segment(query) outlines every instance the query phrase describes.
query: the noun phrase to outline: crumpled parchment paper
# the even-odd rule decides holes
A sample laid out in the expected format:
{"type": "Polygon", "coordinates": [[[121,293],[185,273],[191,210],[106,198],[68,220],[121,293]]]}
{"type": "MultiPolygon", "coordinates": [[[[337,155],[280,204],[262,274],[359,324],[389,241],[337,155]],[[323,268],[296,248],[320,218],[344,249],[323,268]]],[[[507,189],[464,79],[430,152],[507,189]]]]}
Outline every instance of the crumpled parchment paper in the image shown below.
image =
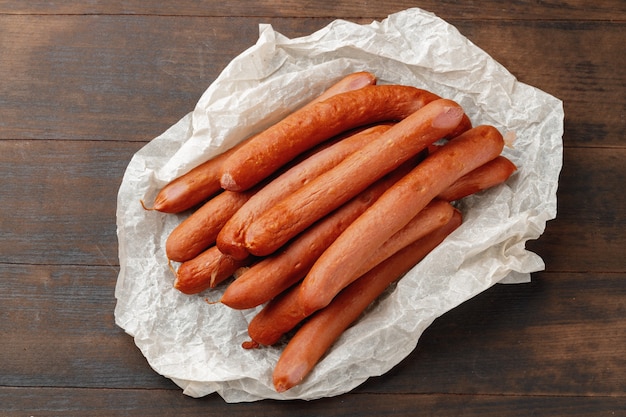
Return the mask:
{"type": "Polygon", "coordinates": [[[514,76],[445,21],[416,7],[363,26],[339,19],[307,37],[289,39],[262,23],[258,42],[234,59],[202,96],[194,110],[135,154],[128,166],[119,191],[117,217],[120,269],[116,290],[115,322],[131,336],[154,370],[177,383],[188,396],[198,397],[217,392],[227,402],[253,401],[265,398],[307,400],[346,393],[372,376],[382,375],[413,351],[421,334],[437,317],[497,283],[518,283],[530,280],[530,273],[545,268],[541,257],[524,249],[526,240],[539,238],[547,221],[556,216],[556,191],[562,162],[563,102],[537,89],[517,81],[514,76]],[[370,308],[360,321],[348,330],[302,384],[280,395],[273,390],[271,375],[283,346],[244,351],[240,345],[247,339],[246,326],[256,310],[238,311],[206,301],[218,301],[222,288],[192,297],[175,291],[164,250],[166,237],[185,215],[168,215],[142,209],[140,198],[149,203],[166,182],[276,121],[348,73],[363,70],[373,72],[381,83],[400,83],[425,88],[461,104],[475,125],[486,123],[517,136],[513,146],[503,151],[519,168],[505,185],[465,199],[459,206],[464,215],[464,224],[370,308]]]}

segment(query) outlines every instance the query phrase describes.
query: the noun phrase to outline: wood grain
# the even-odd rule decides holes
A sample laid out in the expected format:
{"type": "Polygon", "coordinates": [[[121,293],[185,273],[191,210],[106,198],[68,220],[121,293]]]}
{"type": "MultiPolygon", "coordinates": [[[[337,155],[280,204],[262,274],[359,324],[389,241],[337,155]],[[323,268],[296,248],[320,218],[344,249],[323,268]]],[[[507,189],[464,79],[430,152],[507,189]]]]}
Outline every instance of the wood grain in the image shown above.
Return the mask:
{"type": "Polygon", "coordinates": [[[0,37],[3,41],[3,59],[0,63],[0,98],[0,112],[13,120],[28,120],[28,124],[16,123],[0,125],[0,139],[151,140],[193,109],[203,92],[232,58],[255,42],[259,32],[257,26],[238,21],[239,31],[222,30],[235,25],[234,19],[172,19],[164,17],[97,16],[0,16],[0,37]]]}
{"type": "MultiPolygon", "coordinates": [[[[0,123],[0,139],[147,140],[155,137],[192,110],[203,92],[233,58],[257,42],[259,22],[268,22],[289,37],[303,36],[322,28],[330,19],[197,18],[191,17],[174,19],[162,16],[0,16],[4,58],[0,63],[0,112],[13,120],[29,120],[28,125],[0,123]]],[[[626,102],[621,81],[626,75],[626,59],[619,46],[626,28],[625,22],[589,23],[519,21],[515,22],[484,21],[480,25],[463,20],[456,23],[460,31],[506,67],[521,81],[537,87],[563,100],[566,114],[566,133],[569,145],[622,146],[621,135],[626,126],[623,114],[626,102]],[[587,103],[594,100],[595,111],[590,112],[587,103]],[[594,99],[600,93],[603,100],[594,99]]]]}
{"type": "Polygon", "coordinates": [[[3,279],[0,285],[0,301],[2,305],[3,319],[0,328],[3,336],[0,360],[0,386],[61,387],[140,388],[172,388],[174,384],[152,371],[130,337],[115,325],[113,314],[115,306],[115,283],[119,268],[108,266],[80,266],[22,265],[0,264],[0,273],[3,279]]]}
{"type": "MultiPolygon", "coordinates": [[[[356,393],[421,393],[441,392],[472,394],[498,393],[504,395],[619,396],[626,388],[622,375],[626,372],[626,345],[620,342],[626,339],[626,288],[615,288],[612,283],[626,278],[626,274],[539,273],[530,284],[495,286],[442,316],[424,333],[415,351],[390,372],[381,377],[372,379],[356,389],[356,393]]],[[[174,388],[172,383],[153,372],[128,337],[114,325],[113,316],[116,269],[111,267],[34,265],[30,266],[0,264],[0,272],[5,278],[0,284],[0,301],[5,311],[0,330],[3,335],[3,354],[0,358],[0,386],[124,388],[174,388]]]]}
{"type": "Polygon", "coordinates": [[[320,0],[313,2],[290,0],[278,2],[269,0],[259,0],[252,3],[244,0],[234,0],[227,3],[208,0],[197,1],[189,0],[179,1],[175,3],[150,1],[145,2],[117,1],[98,3],[76,1],[54,2],[35,0],[27,3],[4,0],[0,2],[0,13],[13,14],[77,14],[81,15],[104,14],[228,17],[234,16],[249,17],[314,17],[355,18],[362,17],[378,19],[388,15],[408,8],[419,7],[442,16],[446,19],[461,18],[471,18],[510,20],[553,20],[568,19],[591,20],[623,19],[626,12],[626,6],[620,0],[600,0],[590,3],[583,0],[568,0],[556,2],[533,3],[531,8],[527,2],[511,2],[504,5],[498,1],[467,2],[423,0],[417,4],[413,1],[405,0],[382,2],[346,2],[327,0],[320,0]]]}
{"type": "MultiPolygon", "coordinates": [[[[0,262],[32,264],[118,265],[115,217],[117,191],[126,167],[132,156],[143,144],[138,142],[39,140],[27,141],[0,141],[0,177],[10,180],[0,183],[0,203],[5,210],[0,222],[5,238],[0,241],[0,262]]],[[[626,244],[626,238],[622,232],[626,226],[626,195],[622,192],[625,179],[623,163],[626,157],[626,148],[616,148],[609,151],[599,148],[567,148],[564,155],[564,165],[557,194],[557,219],[548,223],[546,231],[540,239],[529,243],[529,248],[542,256],[551,271],[583,271],[616,272],[624,270],[625,261],[621,253],[626,244]],[[580,227],[581,221],[587,227],[580,227]]]]}
{"type": "Polygon", "coordinates": [[[32,264],[101,265],[118,265],[115,217],[118,190],[125,168],[132,156],[143,144],[134,142],[92,141],[54,141],[50,140],[24,141],[0,141],[0,174],[5,180],[0,185],[0,202],[4,211],[0,223],[4,236],[0,243],[0,262],[32,264]]]}
{"type": "Polygon", "coordinates": [[[3,415],[7,417],[21,417],[25,415],[39,415],[43,412],[57,413],[66,417],[117,416],[175,415],[182,417],[202,415],[221,416],[226,414],[237,416],[254,416],[257,409],[265,410],[269,415],[279,417],[313,417],[338,415],[349,416],[363,415],[363,404],[375,404],[378,409],[390,411],[387,415],[402,416],[413,416],[418,406],[422,416],[461,415],[471,417],[490,415],[517,417],[526,417],[530,415],[561,415],[586,417],[590,415],[608,416],[617,415],[626,405],[624,398],[560,397],[547,396],[537,397],[517,397],[474,395],[460,395],[452,396],[435,393],[422,395],[412,394],[359,395],[335,397],[322,401],[303,402],[299,401],[226,404],[214,396],[197,399],[186,398],[172,391],[156,390],[133,390],[55,389],[37,390],[26,388],[2,388],[0,390],[0,400],[4,404],[17,398],[13,406],[3,415]]]}
{"type": "Polygon", "coordinates": [[[606,370],[624,367],[624,350],[615,347],[626,338],[626,308],[623,302],[626,288],[617,289],[612,286],[615,281],[626,277],[624,273],[614,274],[547,273],[536,273],[531,284],[497,285],[459,306],[438,319],[423,335],[415,351],[402,363],[379,381],[372,381],[361,388],[376,387],[388,392],[448,392],[477,394],[491,392],[494,385],[505,395],[561,395],[620,396],[626,389],[626,384],[619,375],[606,370]]]}

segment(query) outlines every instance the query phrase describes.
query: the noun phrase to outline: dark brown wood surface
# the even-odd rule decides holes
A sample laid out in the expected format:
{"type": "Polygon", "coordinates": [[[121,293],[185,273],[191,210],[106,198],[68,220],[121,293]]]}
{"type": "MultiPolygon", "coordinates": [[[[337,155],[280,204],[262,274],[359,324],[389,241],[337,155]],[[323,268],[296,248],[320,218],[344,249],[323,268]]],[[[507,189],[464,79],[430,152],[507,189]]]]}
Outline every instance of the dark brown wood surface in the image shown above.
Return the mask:
{"type": "Polygon", "coordinates": [[[0,380],[0,416],[190,416],[194,415],[281,416],[389,415],[514,416],[626,416],[626,139],[626,3],[620,0],[519,2],[388,1],[380,2],[316,1],[192,1],[162,2],[0,1],[0,380]],[[527,245],[545,260],[547,270],[533,274],[531,284],[496,285],[436,320],[425,332],[414,352],[387,374],[373,378],[346,395],[313,401],[266,401],[228,405],[216,394],[197,399],[187,397],[170,381],[154,373],[129,336],[113,322],[114,290],[119,267],[115,218],[117,193],[125,168],[135,152],[186,114],[230,60],[257,41],[259,23],[269,23],[288,37],[307,35],[338,18],[364,23],[384,19],[388,14],[416,6],[437,13],[522,80],[563,100],[565,112],[564,163],[559,185],[557,219],[549,222],[543,236],[527,245]]]}

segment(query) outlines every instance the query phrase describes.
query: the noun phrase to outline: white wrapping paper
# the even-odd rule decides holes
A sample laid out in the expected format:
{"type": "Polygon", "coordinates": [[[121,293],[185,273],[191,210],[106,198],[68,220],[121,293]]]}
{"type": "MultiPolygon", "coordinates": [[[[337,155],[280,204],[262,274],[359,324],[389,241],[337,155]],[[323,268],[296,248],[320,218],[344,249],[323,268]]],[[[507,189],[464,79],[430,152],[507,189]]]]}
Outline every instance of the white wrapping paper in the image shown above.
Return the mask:
{"type": "Polygon", "coordinates": [[[556,190],[562,162],[563,103],[546,93],[517,81],[509,72],[444,21],[421,9],[410,9],[364,26],[338,19],[312,35],[291,40],[262,23],[258,42],[233,60],[200,99],[194,110],[138,152],[130,161],[119,191],[117,217],[120,269],[116,290],[115,322],[129,333],[154,370],[176,382],[186,395],[198,397],[217,392],[227,402],[253,401],[266,398],[307,400],[343,394],[371,377],[385,373],[414,349],[422,332],[439,316],[498,282],[518,283],[530,280],[530,273],[545,268],[541,258],[525,249],[526,240],[539,238],[547,221],[556,216],[556,190]],[[168,266],[164,251],[166,236],[184,217],[143,210],[139,199],[151,202],[160,188],[168,181],[276,121],[346,74],[363,69],[375,73],[381,83],[396,83],[425,88],[461,104],[475,125],[486,123],[517,136],[513,146],[503,151],[519,168],[506,184],[464,200],[460,206],[465,218],[463,225],[389,291],[342,337],[302,384],[280,395],[273,390],[271,375],[282,346],[244,351],[240,344],[247,339],[246,326],[255,310],[239,311],[206,300],[218,300],[224,289],[210,290],[196,296],[183,295],[172,287],[174,277],[168,266]]]}

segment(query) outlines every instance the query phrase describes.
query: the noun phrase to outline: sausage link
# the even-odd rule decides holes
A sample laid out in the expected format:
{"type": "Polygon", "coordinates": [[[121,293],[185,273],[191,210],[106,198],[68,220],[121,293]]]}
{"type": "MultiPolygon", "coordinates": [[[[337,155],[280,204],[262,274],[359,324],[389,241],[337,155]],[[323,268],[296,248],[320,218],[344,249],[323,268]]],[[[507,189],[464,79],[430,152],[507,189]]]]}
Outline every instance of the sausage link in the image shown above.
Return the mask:
{"type": "Polygon", "coordinates": [[[366,71],[359,71],[347,75],[331,86],[319,96],[314,99],[306,105],[309,106],[327,99],[338,94],[356,90],[376,84],[377,80],[375,75],[366,71]]]}
{"type": "Polygon", "coordinates": [[[174,214],[183,212],[196,206],[218,193],[221,189],[219,178],[221,173],[222,163],[243,144],[240,144],[214,157],[195,167],[186,173],[176,178],[164,186],[157,195],[154,202],[153,209],[165,213],[174,214]]]}
{"type": "Polygon", "coordinates": [[[249,265],[252,261],[252,257],[241,260],[237,260],[220,252],[216,246],[213,246],[192,259],[182,263],[178,268],[174,285],[176,289],[186,294],[196,294],[210,288],[214,288],[219,284],[234,274],[238,269],[249,265]]]}
{"type": "MultiPolygon", "coordinates": [[[[277,342],[284,334],[292,329],[305,318],[309,316],[310,312],[303,309],[300,300],[300,285],[295,285],[287,291],[268,303],[250,322],[248,328],[248,333],[254,344],[271,345],[277,342]]],[[[362,266],[357,272],[356,276],[349,280],[353,281],[406,246],[448,223],[456,212],[449,203],[438,200],[430,204],[402,229],[392,236],[380,246],[380,251],[363,261],[362,266]]]]}
{"type": "Polygon", "coordinates": [[[497,157],[503,149],[504,142],[502,136],[495,127],[484,125],[470,130],[444,145],[386,191],[376,202],[348,227],[318,259],[302,282],[300,293],[300,299],[306,312],[310,313],[327,305],[338,292],[350,283],[349,279],[359,267],[361,260],[369,258],[379,246],[379,242],[383,242],[405,225],[434,198],[458,179],[472,170],[497,157]]]}
{"type": "Polygon", "coordinates": [[[448,202],[438,199],[434,199],[401,229],[384,242],[366,262],[362,263],[361,267],[353,274],[355,279],[368,271],[405,247],[448,223],[457,210],[448,202]]]}
{"type": "Polygon", "coordinates": [[[223,226],[232,215],[254,194],[255,190],[250,190],[242,193],[227,191],[222,192],[208,201],[183,221],[171,232],[166,241],[166,255],[171,261],[184,262],[190,260],[215,243],[216,237],[223,226]]]}
{"type": "Polygon", "coordinates": [[[222,252],[238,259],[243,259],[249,255],[245,245],[245,232],[248,226],[261,214],[277,202],[337,164],[347,156],[359,149],[390,128],[390,125],[379,125],[359,130],[338,138],[328,146],[308,157],[267,184],[246,202],[226,223],[217,236],[216,243],[222,252]]]}
{"type": "Polygon", "coordinates": [[[376,139],[363,148],[347,157],[339,164],[285,198],[268,210],[248,227],[245,237],[247,250],[252,254],[259,256],[267,256],[319,219],[350,199],[375,181],[427,147],[431,143],[447,135],[457,127],[464,115],[463,109],[456,103],[450,100],[439,99],[431,102],[396,124],[376,139]]]}
{"type": "MultiPolygon", "coordinates": [[[[160,190],[155,199],[153,209],[166,213],[179,213],[194,207],[217,193],[221,188],[220,179],[222,172],[222,165],[224,161],[246,142],[245,141],[201,164],[170,182],[160,190]]],[[[319,96],[312,100],[307,106],[326,99],[334,95],[361,88],[370,85],[374,85],[377,81],[375,76],[368,72],[362,71],[350,74],[339,80],[319,96]]]]}
{"type": "Polygon", "coordinates": [[[298,329],[283,351],[273,371],[273,385],[278,392],[283,392],[301,383],[323,356],[343,333],[360,317],[367,307],[385,291],[391,283],[399,279],[410,269],[442,242],[445,238],[461,224],[461,216],[458,210],[448,223],[400,251],[358,279],[338,294],[328,306],[314,314],[298,329]]]}
{"type": "Polygon", "coordinates": [[[307,107],[294,112],[256,136],[224,162],[220,185],[225,189],[238,191],[247,189],[258,183],[298,155],[322,142],[343,132],[357,127],[384,121],[401,120],[438,97],[433,93],[413,87],[396,85],[375,85],[336,95],[307,107]]]}
{"type": "Polygon", "coordinates": [[[455,201],[467,196],[487,189],[493,187],[506,181],[517,169],[516,165],[503,155],[498,157],[475,169],[460,178],[437,197],[447,201],[455,201]]]}
{"type": "Polygon", "coordinates": [[[283,250],[263,259],[247,270],[236,280],[228,286],[221,298],[222,303],[236,309],[243,309],[252,308],[269,301],[298,281],[303,278],[320,255],[355,219],[374,203],[377,198],[411,169],[418,162],[411,160],[369,187],[353,199],[325,217],[309,228],[295,239],[288,243],[283,250]]]}

